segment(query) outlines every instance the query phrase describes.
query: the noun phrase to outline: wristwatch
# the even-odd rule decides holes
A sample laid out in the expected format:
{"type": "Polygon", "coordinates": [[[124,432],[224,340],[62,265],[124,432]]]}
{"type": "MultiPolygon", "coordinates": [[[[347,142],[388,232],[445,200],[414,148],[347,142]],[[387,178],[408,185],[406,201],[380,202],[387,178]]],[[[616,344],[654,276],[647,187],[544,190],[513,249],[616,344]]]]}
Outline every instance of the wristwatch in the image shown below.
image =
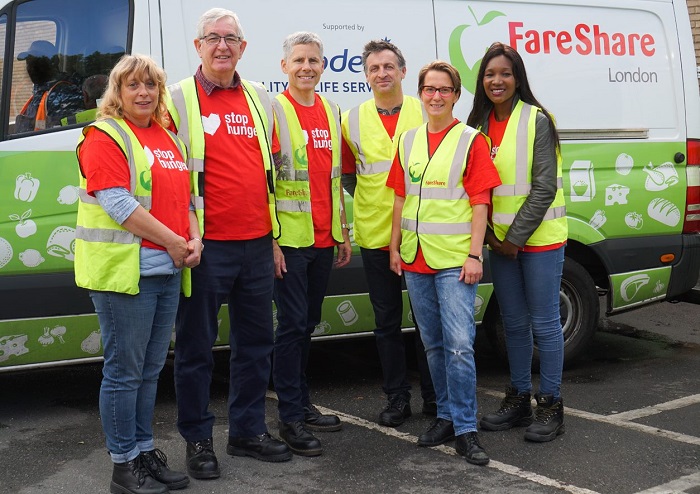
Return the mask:
{"type": "Polygon", "coordinates": [[[476,260],[480,262],[481,263],[483,263],[483,257],[482,255],[478,255],[468,254],[468,257],[476,260]]]}

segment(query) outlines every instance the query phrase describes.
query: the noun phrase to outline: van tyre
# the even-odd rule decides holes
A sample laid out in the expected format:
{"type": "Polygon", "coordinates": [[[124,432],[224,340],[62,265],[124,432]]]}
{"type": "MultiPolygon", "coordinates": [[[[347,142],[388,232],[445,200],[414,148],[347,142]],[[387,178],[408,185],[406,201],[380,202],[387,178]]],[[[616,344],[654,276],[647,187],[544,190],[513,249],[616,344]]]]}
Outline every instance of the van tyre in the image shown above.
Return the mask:
{"type": "MultiPolygon", "coordinates": [[[[597,328],[600,314],[598,290],[595,283],[584,267],[569,257],[565,257],[560,292],[560,308],[564,341],[564,365],[570,365],[586,351],[597,328]]],[[[494,294],[489,303],[485,317],[484,322],[488,338],[493,348],[502,360],[507,363],[507,351],[505,343],[505,333],[499,310],[497,301],[494,294]]],[[[539,359],[536,344],[533,356],[533,367],[539,367],[539,359]]]]}

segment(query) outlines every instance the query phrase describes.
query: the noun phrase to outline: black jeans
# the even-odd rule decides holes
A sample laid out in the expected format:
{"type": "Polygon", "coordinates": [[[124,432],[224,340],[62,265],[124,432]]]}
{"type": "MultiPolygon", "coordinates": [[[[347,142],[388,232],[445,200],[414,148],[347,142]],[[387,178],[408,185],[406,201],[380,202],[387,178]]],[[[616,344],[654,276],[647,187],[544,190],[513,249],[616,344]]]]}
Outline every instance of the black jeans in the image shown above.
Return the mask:
{"type": "Polygon", "coordinates": [[[318,248],[313,247],[299,248],[281,247],[285,259],[287,271],[281,279],[275,279],[274,294],[278,324],[275,337],[275,344],[273,374],[275,389],[279,400],[277,405],[281,422],[303,421],[304,415],[303,407],[310,403],[309,390],[305,372],[308,361],[311,337],[316,325],[320,322],[322,305],[333,264],[334,247],[318,248]]]}
{"type": "MultiPolygon", "coordinates": [[[[389,252],[381,249],[370,249],[360,248],[368,285],[370,300],[374,309],[376,330],[374,330],[379,357],[383,373],[383,390],[387,395],[408,394],[411,388],[406,375],[406,359],[404,339],[401,329],[403,309],[402,286],[401,278],[391,271],[389,265],[389,252]]],[[[417,363],[420,379],[422,398],[426,401],[435,401],[435,394],[422,341],[418,333],[418,327],[416,323],[415,343],[417,363]]]]}
{"type": "Polygon", "coordinates": [[[265,396],[270,374],[273,344],[272,299],[274,272],[271,234],[257,239],[236,241],[205,240],[206,249],[203,253],[200,265],[192,271],[192,297],[181,297],[176,323],[175,368],[175,382],[178,410],[177,426],[186,441],[197,441],[211,437],[215,416],[209,408],[210,388],[214,363],[212,352],[218,333],[218,316],[221,305],[228,298],[228,312],[230,324],[230,375],[228,408],[229,437],[251,437],[267,432],[265,420],[265,396]]]}

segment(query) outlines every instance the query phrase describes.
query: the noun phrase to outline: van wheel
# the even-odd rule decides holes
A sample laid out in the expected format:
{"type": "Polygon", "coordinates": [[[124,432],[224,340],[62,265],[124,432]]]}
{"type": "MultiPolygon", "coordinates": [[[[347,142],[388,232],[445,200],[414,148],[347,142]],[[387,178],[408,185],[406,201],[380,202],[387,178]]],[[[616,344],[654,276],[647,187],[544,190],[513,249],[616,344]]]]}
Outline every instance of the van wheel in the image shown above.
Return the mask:
{"type": "MultiPolygon", "coordinates": [[[[569,258],[565,258],[560,291],[560,307],[561,321],[564,338],[564,365],[572,364],[588,347],[597,328],[599,316],[599,299],[596,285],[590,275],[581,265],[569,258]]],[[[507,352],[505,342],[505,334],[496,299],[494,297],[488,307],[485,319],[485,330],[493,348],[502,359],[507,363],[507,352]]],[[[535,350],[533,360],[533,367],[539,367],[539,357],[535,343],[535,350]]]]}

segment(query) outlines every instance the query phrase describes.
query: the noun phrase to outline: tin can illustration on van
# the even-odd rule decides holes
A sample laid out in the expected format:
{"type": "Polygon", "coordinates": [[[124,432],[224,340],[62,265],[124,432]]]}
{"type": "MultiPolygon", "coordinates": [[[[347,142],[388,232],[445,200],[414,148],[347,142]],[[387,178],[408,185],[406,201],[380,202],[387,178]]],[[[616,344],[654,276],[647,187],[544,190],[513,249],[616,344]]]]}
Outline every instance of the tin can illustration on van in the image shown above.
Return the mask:
{"type": "Polygon", "coordinates": [[[350,300],[345,300],[337,306],[336,310],[339,315],[345,326],[350,326],[359,320],[359,316],[350,300]]]}
{"type": "Polygon", "coordinates": [[[589,202],[596,196],[596,187],[593,166],[590,160],[577,160],[572,163],[569,173],[570,187],[570,200],[574,202],[589,202]]]}

